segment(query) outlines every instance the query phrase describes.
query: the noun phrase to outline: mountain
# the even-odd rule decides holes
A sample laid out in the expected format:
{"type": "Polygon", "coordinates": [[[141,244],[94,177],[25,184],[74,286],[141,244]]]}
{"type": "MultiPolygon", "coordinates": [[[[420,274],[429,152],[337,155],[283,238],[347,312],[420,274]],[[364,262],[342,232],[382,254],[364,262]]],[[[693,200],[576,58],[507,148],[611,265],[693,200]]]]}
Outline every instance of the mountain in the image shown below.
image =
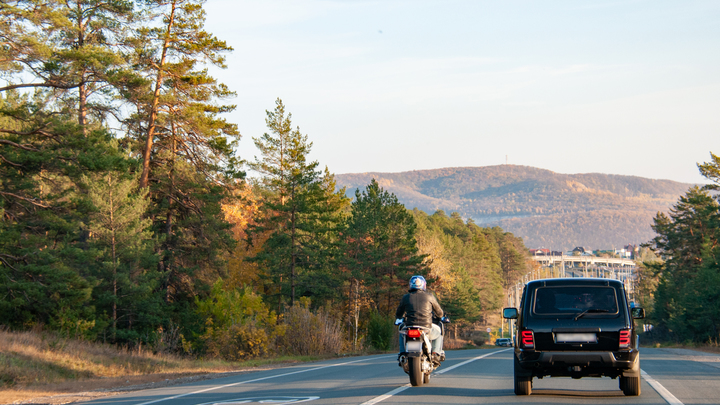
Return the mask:
{"type": "Polygon", "coordinates": [[[666,212],[692,185],[668,180],[657,180],[638,177],[594,173],[586,174],[561,174],[538,168],[512,165],[448,168],[395,173],[364,173],[336,175],[338,185],[347,187],[347,195],[353,197],[356,189],[364,189],[373,177],[386,190],[394,193],[407,208],[418,208],[430,214],[438,210],[454,212],[483,226],[498,226],[523,238],[527,247],[566,250],[581,246],[597,249],[618,248],[628,244],[638,244],[651,240],[655,235],[651,228],[652,218],[660,211],[666,212]]]}

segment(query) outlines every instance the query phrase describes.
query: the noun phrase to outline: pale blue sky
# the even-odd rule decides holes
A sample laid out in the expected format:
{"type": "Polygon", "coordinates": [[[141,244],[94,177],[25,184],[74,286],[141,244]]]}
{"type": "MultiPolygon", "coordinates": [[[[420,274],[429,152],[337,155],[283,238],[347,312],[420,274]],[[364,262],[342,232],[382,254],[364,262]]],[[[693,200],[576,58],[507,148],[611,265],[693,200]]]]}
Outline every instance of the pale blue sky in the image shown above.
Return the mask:
{"type": "Polygon", "coordinates": [[[236,50],[228,56],[228,69],[213,73],[237,92],[237,111],[227,118],[239,125],[243,137],[238,154],[250,161],[257,153],[251,140],[265,132],[265,110],[274,108],[274,100],[279,96],[293,115],[293,123],[314,142],[312,157],[335,173],[392,172],[460,166],[482,166],[506,163],[533,166],[563,173],[610,173],[702,183],[695,163],[710,160],[709,151],[720,154],[720,1],[634,1],[490,1],[236,0],[207,0],[207,29],[236,50]]]}

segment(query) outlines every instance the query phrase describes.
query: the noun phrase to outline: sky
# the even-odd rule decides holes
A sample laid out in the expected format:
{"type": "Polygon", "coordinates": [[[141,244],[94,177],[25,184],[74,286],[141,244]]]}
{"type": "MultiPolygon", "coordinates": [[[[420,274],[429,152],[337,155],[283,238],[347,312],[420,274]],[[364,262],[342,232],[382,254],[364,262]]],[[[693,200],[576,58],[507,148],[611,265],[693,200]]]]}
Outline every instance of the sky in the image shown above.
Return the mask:
{"type": "Polygon", "coordinates": [[[277,98],[282,99],[296,127],[314,143],[310,157],[334,173],[395,172],[452,167],[476,167],[508,163],[546,169],[560,173],[607,173],[705,184],[695,164],[710,161],[710,152],[720,155],[720,1],[625,0],[621,1],[570,0],[434,1],[412,0],[208,0],[206,29],[235,49],[227,57],[227,70],[212,69],[212,74],[238,94],[231,101],[238,108],[226,118],[238,124],[242,136],[238,150],[239,157],[252,161],[259,154],[252,141],[268,131],[265,124],[266,110],[273,110],[277,98]]]}

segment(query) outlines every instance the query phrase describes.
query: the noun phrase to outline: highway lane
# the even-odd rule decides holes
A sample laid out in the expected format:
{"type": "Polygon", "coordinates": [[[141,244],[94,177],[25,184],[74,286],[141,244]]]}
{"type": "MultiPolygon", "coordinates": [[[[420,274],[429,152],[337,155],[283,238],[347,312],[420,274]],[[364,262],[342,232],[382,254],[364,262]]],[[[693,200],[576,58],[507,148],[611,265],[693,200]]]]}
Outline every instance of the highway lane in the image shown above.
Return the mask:
{"type": "Polygon", "coordinates": [[[522,403],[545,404],[720,404],[720,356],[693,351],[641,348],[641,366],[646,375],[641,385],[641,397],[625,397],[619,389],[617,380],[606,378],[587,378],[576,380],[565,378],[533,379],[533,395],[524,397],[515,396],[512,387],[512,351],[507,349],[447,351],[447,360],[428,384],[420,387],[408,387],[408,378],[397,365],[394,355],[385,355],[340,359],[199,382],[186,385],[143,391],[87,402],[88,404],[159,405],[181,405],[258,403],[361,404],[511,404],[522,403]]]}

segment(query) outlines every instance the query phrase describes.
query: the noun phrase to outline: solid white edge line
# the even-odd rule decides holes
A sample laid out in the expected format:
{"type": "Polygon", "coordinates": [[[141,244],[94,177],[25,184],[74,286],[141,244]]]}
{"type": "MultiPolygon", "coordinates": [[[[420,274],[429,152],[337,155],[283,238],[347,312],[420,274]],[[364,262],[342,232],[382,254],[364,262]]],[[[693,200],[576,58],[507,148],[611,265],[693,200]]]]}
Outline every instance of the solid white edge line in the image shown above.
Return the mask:
{"type": "MultiPolygon", "coordinates": [[[[374,398],[359,405],[373,405],[385,400],[411,387],[409,383],[380,396],[374,398]]],[[[434,374],[439,375],[472,362],[489,356],[498,353],[504,352],[513,349],[511,348],[495,351],[470,359],[455,365],[434,373],[434,374]]]]}
{"type": "MultiPolygon", "coordinates": [[[[163,398],[138,404],[136,405],[147,405],[179,398],[215,390],[239,385],[256,382],[281,377],[313,371],[355,363],[363,361],[373,360],[371,359],[365,358],[363,359],[335,364],[319,367],[292,372],[260,378],[212,387],[200,390],[163,398]]],[[[391,356],[382,356],[385,357],[393,357],[391,356]]]]}
{"type": "Polygon", "coordinates": [[[656,380],[649,375],[643,370],[641,368],[641,375],[648,383],[668,404],[673,405],[685,405],[679,400],[662,385],[656,380]]]}

